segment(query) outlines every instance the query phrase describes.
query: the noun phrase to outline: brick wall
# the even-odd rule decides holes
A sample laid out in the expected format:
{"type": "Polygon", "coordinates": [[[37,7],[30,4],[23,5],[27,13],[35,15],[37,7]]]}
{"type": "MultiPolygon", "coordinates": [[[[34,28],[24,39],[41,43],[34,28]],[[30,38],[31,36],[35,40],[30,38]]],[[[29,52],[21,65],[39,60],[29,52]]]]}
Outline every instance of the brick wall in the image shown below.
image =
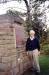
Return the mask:
{"type": "Polygon", "coordinates": [[[16,40],[15,29],[15,25],[10,22],[9,16],[6,16],[5,20],[3,16],[1,16],[0,19],[0,75],[16,75],[17,73],[17,75],[21,73],[25,70],[26,70],[27,67],[30,63],[28,57],[29,56],[27,56],[25,51],[21,49],[16,49],[16,40]]]}
{"type": "Polygon", "coordinates": [[[0,26],[0,69],[4,71],[2,72],[6,72],[10,70],[11,68],[16,67],[16,50],[15,43],[14,32],[14,28],[12,28],[10,27],[10,23],[4,22],[5,23],[1,23],[0,26]]]}

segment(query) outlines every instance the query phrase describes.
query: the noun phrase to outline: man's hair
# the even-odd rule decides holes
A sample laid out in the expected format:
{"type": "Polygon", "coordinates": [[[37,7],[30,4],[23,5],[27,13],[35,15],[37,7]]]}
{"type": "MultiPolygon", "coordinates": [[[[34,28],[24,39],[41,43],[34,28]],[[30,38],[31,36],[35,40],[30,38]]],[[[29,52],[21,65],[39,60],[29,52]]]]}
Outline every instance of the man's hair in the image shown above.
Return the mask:
{"type": "Polygon", "coordinates": [[[35,35],[35,31],[34,30],[30,30],[29,34],[30,33],[34,33],[35,35]]]}

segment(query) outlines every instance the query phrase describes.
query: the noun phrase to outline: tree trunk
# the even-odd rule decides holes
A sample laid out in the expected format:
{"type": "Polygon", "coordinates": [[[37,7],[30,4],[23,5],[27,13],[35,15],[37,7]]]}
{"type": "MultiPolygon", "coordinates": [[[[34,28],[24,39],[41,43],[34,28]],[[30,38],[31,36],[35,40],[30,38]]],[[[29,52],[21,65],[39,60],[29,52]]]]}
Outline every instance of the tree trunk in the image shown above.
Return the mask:
{"type": "Polygon", "coordinates": [[[31,19],[30,10],[28,3],[28,1],[26,0],[23,1],[25,2],[27,9],[27,16],[29,24],[30,25],[32,25],[31,19]]]}

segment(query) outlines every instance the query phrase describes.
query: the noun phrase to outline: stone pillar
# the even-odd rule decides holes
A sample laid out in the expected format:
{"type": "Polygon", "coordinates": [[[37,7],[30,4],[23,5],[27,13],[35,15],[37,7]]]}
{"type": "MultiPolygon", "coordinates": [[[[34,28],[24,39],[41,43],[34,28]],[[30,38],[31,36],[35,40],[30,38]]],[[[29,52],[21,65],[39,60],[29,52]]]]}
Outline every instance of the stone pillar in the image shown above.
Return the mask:
{"type": "MultiPolygon", "coordinates": [[[[15,24],[14,25],[13,18],[13,17],[9,15],[1,15],[0,18],[0,75],[20,75],[18,74],[23,73],[27,68],[28,70],[28,68],[30,65],[31,64],[29,60],[27,55],[26,54],[24,47],[23,45],[23,48],[20,48],[16,49],[16,38],[17,40],[15,31],[17,27],[17,25],[21,26],[17,23],[15,24]]],[[[19,33],[18,33],[19,35],[21,31],[22,32],[24,32],[24,31],[23,27],[21,27],[23,28],[19,27],[19,31],[20,29],[19,33]],[[23,31],[22,31],[22,30],[23,30],[23,31]]],[[[25,38],[24,33],[20,36],[24,36],[25,38]]]]}

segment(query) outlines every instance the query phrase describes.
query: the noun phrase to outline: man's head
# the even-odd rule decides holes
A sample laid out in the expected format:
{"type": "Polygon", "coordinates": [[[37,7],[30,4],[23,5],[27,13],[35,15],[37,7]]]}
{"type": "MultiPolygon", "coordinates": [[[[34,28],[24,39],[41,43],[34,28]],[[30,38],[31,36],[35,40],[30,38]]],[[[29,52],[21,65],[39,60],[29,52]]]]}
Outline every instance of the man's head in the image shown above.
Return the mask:
{"type": "Polygon", "coordinates": [[[34,30],[30,30],[29,35],[30,33],[30,37],[34,37],[35,33],[35,31],[34,30]]]}

